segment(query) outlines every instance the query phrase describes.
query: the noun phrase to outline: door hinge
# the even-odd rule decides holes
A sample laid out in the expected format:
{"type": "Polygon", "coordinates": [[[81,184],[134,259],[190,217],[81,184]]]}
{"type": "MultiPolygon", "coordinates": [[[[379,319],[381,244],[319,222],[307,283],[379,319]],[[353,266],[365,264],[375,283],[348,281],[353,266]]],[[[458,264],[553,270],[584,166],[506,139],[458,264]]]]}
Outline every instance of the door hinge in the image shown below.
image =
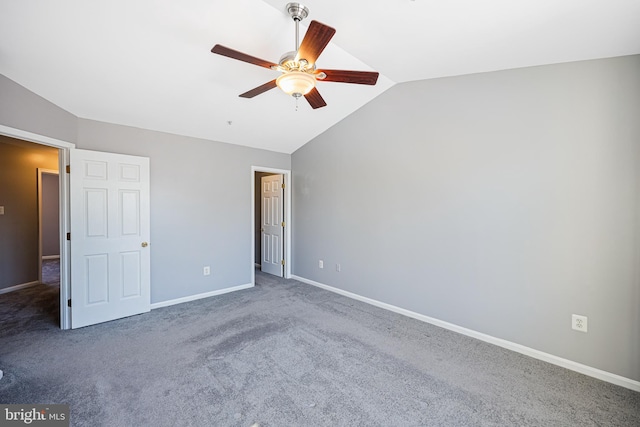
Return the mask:
{"type": "Polygon", "coordinates": [[[66,233],[66,239],[69,240],[70,240],[70,232],[66,233]]]}
{"type": "Polygon", "coordinates": [[[282,183],[281,188],[284,189],[285,189],[285,183],[282,183]]]}
{"type": "Polygon", "coordinates": [[[72,305],[71,299],[68,299],[67,304],[68,302],[68,307],[71,307],[72,305]]]}
{"type": "Polygon", "coordinates": [[[282,227],[285,227],[285,223],[284,220],[281,224],[282,227]]]}
{"type": "Polygon", "coordinates": [[[281,260],[281,265],[285,266],[283,265],[285,265],[285,260],[281,260]]]}
{"type": "Polygon", "coordinates": [[[70,165],[67,165],[66,168],[66,173],[70,173],[70,165]]]}

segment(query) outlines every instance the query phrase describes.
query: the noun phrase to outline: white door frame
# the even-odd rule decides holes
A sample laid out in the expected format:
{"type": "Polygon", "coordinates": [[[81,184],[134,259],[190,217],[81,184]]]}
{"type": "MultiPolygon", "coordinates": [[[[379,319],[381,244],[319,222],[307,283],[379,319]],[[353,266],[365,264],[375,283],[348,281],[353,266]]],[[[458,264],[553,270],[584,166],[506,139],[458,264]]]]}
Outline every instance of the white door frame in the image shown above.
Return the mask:
{"type": "Polygon", "coordinates": [[[69,176],[65,171],[70,158],[70,149],[75,148],[75,144],[38,134],[33,133],[3,125],[0,125],[0,134],[9,137],[52,147],[59,149],[60,205],[60,325],[61,329],[70,329],[71,324],[70,320],[70,310],[66,302],[70,298],[69,265],[70,260],[69,255],[69,242],[65,239],[70,227],[69,206],[69,176]]]}
{"type": "Polygon", "coordinates": [[[285,187],[284,196],[284,218],[285,224],[283,242],[285,246],[284,255],[285,264],[284,267],[284,278],[291,278],[291,234],[292,226],[291,203],[291,171],[288,170],[257,166],[251,166],[251,234],[251,250],[249,259],[250,261],[251,283],[255,286],[255,226],[256,222],[255,213],[255,193],[257,190],[255,187],[255,172],[264,172],[283,175],[285,187]]]}
{"type": "MultiPolygon", "coordinates": [[[[285,228],[284,217],[284,176],[281,174],[267,174],[261,172],[260,181],[260,188],[255,191],[260,193],[260,197],[261,203],[259,209],[256,205],[256,216],[258,211],[260,212],[260,228],[261,232],[260,253],[261,257],[260,259],[261,271],[279,277],[284,277],[284,251],[283,232],[285,228]],[[277,207],[273,205],[273,197],[277,194],[277,207]],[[277,242],[277,252],[274,251],[274,243],[277,242]],[[269,200],[268,209],[265,204],[265,200],[269,200]],[[272,188],[274,183],[278,185],[277,189],[272,188]],[[269,190],[265,190],[265,183],[267,183],[269,190]],[[277,235],[277,239],[273,238],[277,235]]],[[[256,183],[257,181],[258,173],[256,173],[256,183]]]]}
{"type": "Polygon", "coordinates": [[[43,194],[42,176],[45,174],[54,175],[58,176],[58,180],[60,175],[58,170],[47,169],[43,168],[37,168],[38,173],[37,180],[38,208],[38,232],[39,240],[38,249],[39,247],[38,256],[38,267],[39,265],[38,281],[42,283],[42,269],[43,247],[43,208],[42,204],[43,194]]]}

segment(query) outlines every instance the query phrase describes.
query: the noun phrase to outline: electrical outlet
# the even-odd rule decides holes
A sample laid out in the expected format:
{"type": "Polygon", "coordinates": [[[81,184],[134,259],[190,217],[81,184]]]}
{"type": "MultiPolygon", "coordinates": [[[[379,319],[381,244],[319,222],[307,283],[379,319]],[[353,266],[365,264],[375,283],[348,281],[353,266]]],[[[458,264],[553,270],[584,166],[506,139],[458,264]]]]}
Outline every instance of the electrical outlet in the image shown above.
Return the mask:
{"type": "Polygon", "coordinates": [[[203,269],[203,275],[206,276],[210,275],[211,274],[210,267],[211,266],[205,266],[203,269]]]}
{"type": "Polygon", "coordinates": [[[588,332],[588,318],[585,316],[580,315],[572,314],[572,329],[583,332],[588,332]]]}
{"type": "Polygon", "coordinates": [[[341,266],[340,264],[336,264],[336,271],[339,272],[341,271],[341,266]]]}
{"type": "Polygon", "coordinates": [[[323,269],[323,260],[319,260],[319,268],[322,269],[323,269]]]}

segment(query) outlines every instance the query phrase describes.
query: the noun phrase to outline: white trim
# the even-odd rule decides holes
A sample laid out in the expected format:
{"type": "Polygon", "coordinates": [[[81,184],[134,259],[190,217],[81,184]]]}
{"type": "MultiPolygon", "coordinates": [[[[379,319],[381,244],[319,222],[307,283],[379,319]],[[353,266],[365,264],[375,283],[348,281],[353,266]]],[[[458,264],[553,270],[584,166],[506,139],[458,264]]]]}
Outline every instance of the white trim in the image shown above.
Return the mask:
{"type": "Polygon", "coordinates": [[[251,279],[251,283],[255,284],[255,198],[255,172],[265,172],[283,175],[285,187],[285,196],[284,220],[286,225],[284,231],[283,241],[285,245],[284,256],[285,263],[284,270],[284,278],[291,278],[291,239],[293,227],[291,204],[292,197],[291,174],[291,170],[280,169],[258,166],[251,166],[251,230],[250,234],[251,238],[250,271],[251,279]]]}
{"type": "Polygon", "coordinates": [[[0,294],[3,294],[12,292],[17,291],[21,289],[27,288],[42,283],[39,281],[32,281],[34,282],[30,282],[22,284],[12,286],[5,288],[0,289],[0,294]]]}
{"type": "Polygon", "coordinates": [[[233,287],[212,291],[180,298],[165,301],[156,303],[152,303],[150,306],[151,309],[155,309],[174,305],[210,297],[224,294],[254,287],[255,286],[251,283],[248,284],[240,285],[233,287]]]}
{"type": "Polygon", "coordinates": [[[540,360],[614,384],[636,391],[640,391],[640,381],[635,380],[585,365],[528,347],[456,325],[376,300],[343,290],[292,274],[291,278],[359,301],[409,317],[489,343],[540,360]]]}
{"type": "Polygon", "coordinates": [[[10,127],[4,125],[0,125],[0,134],[18,139],[58,148],[75,148],[75,144],[53,138],[10,127]]]}
{"type": "MultiPolygon", "coordinates": [[[[65,239],[70,227],[69,204],[69,178],[67,173],[60,173],[60,244],[61,248],[60,255],[61,259],[60,268],[60,325],[61,329],[70,329],[71,325],[71,311],[67,304],[70,294],[71,287],[69,279],[69,266],[70,242],[65,239]]],[[[70,159],[70,150],[74,148],[76,144],[2,125],[0,125],[0,135],[1,135],[49,146],[54,147],[59,149],[59,171],[64,171],[70,159]]]]}
{"type": "Polygon", "coordinates": [[[42,256],[42,260],[60,259],[60,255],[49,255],[47,256],[42,256]]]}

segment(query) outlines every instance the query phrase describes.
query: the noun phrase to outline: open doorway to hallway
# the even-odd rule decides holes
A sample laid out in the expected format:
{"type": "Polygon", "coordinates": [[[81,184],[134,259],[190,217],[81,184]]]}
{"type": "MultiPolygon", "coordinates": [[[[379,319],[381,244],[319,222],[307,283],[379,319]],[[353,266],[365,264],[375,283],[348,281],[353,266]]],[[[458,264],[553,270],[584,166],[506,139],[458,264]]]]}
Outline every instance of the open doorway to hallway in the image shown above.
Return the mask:
{"type": "Polygon", "coordinates": [[[2,297],[2,325],[19,324],[34,316],[44,316],[56,328],[60,327],[60,251],[61,241],[59,227],[59,149],[0,135],[0,242],[0,293],[2,297]],[[43,241],[43,230],[48,234],[43,241]]]}

